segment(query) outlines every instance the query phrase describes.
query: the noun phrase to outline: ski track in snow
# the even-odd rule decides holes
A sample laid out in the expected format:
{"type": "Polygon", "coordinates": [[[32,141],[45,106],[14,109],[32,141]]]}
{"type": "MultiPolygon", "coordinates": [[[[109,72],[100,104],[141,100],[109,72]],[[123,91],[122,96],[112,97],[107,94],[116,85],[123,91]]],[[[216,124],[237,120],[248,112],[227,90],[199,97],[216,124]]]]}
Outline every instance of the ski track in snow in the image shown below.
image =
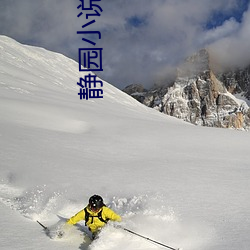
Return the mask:
{"type": "MultiPolygon", "coordinates": [[[[38,220],[45,223],[50,230],[51,235],[49,235],[53,240],[65,242],[65,244],[74,245],[79,244],[79,249],[86,250],[96,250],[101,249],[103,250],[124,248],[124,243],[119,243],[125,241],[128,243],[125,249],[143,249],[145,250],[162,249],[162,247],[156,244],[124,231],[124,230],[115,228],[112,222],[104,228],[101,232],[98,239],[91,243],[87,234],[87,230],[82,221],[75,226],[67,229],[63,239],[56,238],[57,233],[65,224],[65,220],[59,219],[57,214],[61,214],[68,218],[78,210],[83,208],[82,204],[66,200],[63,193],[50,193],[46,185],[28,190],[22,190],[13,186],[9,183],[0,183],[0,201],[9,208],[16,211],[26,218],[35,222],[38,220]]],[[[199,242],[197,235],[199,236],[199,226],[197,225],[197,229],[192,231],[190,226],[185,225],[174,212],[173,209],[164,205],[164,198],[160,195],[142,195],[128,198],[107,197],[108,201],[107,205],[119,213],[123,218],[122,226],[140,234],[167,245],[178,248],[177,245],[186,245],[185,249],[189,249],[200,244],[204,244],[204,240],[199,242]],[[161,241],[165,238],[166,242],[161,241]]]]}

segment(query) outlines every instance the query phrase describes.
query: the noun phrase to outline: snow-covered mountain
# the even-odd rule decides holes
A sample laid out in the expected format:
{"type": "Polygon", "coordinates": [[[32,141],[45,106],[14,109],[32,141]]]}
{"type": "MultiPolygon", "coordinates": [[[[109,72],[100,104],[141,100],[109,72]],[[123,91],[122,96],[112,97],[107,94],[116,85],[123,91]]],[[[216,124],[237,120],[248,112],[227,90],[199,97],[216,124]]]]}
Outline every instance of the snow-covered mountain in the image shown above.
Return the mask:
{"type": "Polygon", "coordinates": [[[78,72],[78,63],[59,54],[39,48],[22,45],[8,37],[0,36],[0,201],[1,221],[0,248],[6,250],[21,249],[35,249],[130,250],[142,249],[146,250],[163,249],[160,246],[122,230],[109,225],[102,231],[99,238],[92,244],[84,234],[84,222],[68,230],[62,239],[49,239],[36,222],[37,218],[52,229],[59,219],[57,215],[68,218],[84,207],[88,201],[89,196],[96,193],[102,195],[106,204],[122,216],[123,226],[145,236],[175,248],[181,247],[185,250],[233,250],[237,249],[248,250],[250,245],[249,234],[250,202],[249,133],[232,130],[213,129],[195,126],[165,115],[138,102],[131,97],[105,82],[103,87],[104,99],[80,100],[78,81],[87,74],[78,72]]]}
{"type": "Polygon", "coordinates": [[[250,109],[248,105],[249,101],[250,79],[249,68],[238,70],[223,72],[225,73],[218,72],[214,69],[211,61],[209,52],[204,49],[188,58],[177,70],[177,77],[171,86],[158,86],[154,87],[148,91],[144,90],[142,91],[133,85],[127,87],[123,90],[134,97],[139,101],[164,113],[181,119],[194,124],[212,127],[234,128],[241,129],[249,129],[250,125],[250,109]]]}

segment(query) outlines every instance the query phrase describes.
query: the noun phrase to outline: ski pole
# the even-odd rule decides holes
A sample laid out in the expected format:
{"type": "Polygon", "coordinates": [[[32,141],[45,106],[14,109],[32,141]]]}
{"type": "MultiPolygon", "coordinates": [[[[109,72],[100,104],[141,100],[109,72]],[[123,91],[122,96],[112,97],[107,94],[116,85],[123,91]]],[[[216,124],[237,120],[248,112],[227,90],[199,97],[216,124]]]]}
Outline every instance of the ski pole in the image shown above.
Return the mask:
{"type": "Polygon", "coordinates": [[[42,224],[42,223],[37,220],[37,223],[43,227],[45,229],[43,230],[48,230],[48,228],[42,224]]]}
{"type": "Polygon", "coordinates": [[[181,250],[178,248],[174,248],[166,245],[162,243],[156,241],[144,236],[130,230],[125,228],[121,228],[124,230],[130,233],[145,239],[152,242],[167,248],[173,250],[181,250]]]}

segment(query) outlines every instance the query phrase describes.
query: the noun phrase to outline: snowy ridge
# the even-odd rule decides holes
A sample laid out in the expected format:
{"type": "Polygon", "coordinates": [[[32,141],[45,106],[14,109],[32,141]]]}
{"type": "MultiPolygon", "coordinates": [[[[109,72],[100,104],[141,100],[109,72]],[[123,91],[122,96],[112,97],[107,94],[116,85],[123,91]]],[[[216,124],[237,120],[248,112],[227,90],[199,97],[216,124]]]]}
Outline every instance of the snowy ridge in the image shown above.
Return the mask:
{"type": "MultiPolygon", "coordinates": [[[[58,94],[66,93],[66,95],[72,94],[77,95],[79,87],[76,83],[80,80],[78,79],[91,72],[78,72],[78,63],[58,53],[48,51],[42,48],[24,45],[22,45],[14,40],[4,36],[0,36],[0,54],[1,66],[0,70],[1,76],[0,84],[5,88],[17,93],[22,93],[28,95],[36,95],[39,99],[40,91],[45,94],[49,94],[50,90],[56,90],[58,94]]],[[[108,83],[104,81],[104,96],[106,97],[104,101],[117,102],[125,104],[129,106],[138,106],[138,103],[108,83]],[[117,101],[120,97],[121,101],[117,101]]],[[[56,99],[57,97],[54,92],[51,98],[56,99]]],[[[94,99],[90,101],[95,102],[94,99]]]]}
{"type": "Polygon", "coordinates": [[[104,82],[104,98],[99,100],[79,101],[77,84],[80,74],[77,63],[61,55],[38,48],[22,45],[9,38],[0,36],[0,209],[2,216],[0,246],[4,249],[55,249],[110,250],[163,249],[158,246],[108,225],[102,232],[99,239],[91,244],[85,235],[84,222],[72,228],[64,238],[52,240],[46,236],[35,220],[41,221],[51,228],[55,228],[59,220],[58,215],[67,218],[75,214],[87,204],[89,196],[96,193],[102,195],[106,204],[123,217],[122,225],[141,234],[174,247],[180,247],[186,250],[211,250],[216,248],[222,250],[249,249],[249,227],[247,222],[250,210],[249,195],[249,133],[237,131],[197,127],[167,116],[146,107],[109,84],[104,82]],[[14,235],[16,236],[12,241],[8,240],[14,235]]]}

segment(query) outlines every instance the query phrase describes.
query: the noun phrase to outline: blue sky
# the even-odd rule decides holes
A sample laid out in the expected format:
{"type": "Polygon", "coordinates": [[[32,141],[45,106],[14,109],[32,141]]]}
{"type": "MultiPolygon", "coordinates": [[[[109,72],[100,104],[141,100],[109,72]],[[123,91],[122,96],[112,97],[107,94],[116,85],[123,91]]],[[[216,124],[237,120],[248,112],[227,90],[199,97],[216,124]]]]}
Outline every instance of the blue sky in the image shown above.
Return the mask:
{"type": "Polygon", "coordinates": [[[222,26],[225,21],[233,17],[237,22],[241,23],[242,21],[243,15],[245,11],[247,11],[249,3],[249,0],[242,0],[238,1],[236,8],[233,8],[228,14],[227,12],[225,13],[223,12],[223,8],[221,11],[220,9],[215,11],[211,14],[211,18],[208,21],[206,27],[208,29],[216,28],[218,26],[222,26]]]}
{"type": "MultiPolygon", "coordinates": [[[[209,48],[216,57],[216,60],[224,64],[244,64],[249,63],[250,39],[250,19],[249,0],[137,0],[100,0],[99,4],[103,10],[101,16],[93,18],[97,21],[84,30],[101,31],[101,40],[94,34],[85,37],[95,39],[96,47],[103,48],[103,72],[98,72],[99,76],[120,88],[132,83],[143,83],[147,88],[158,82],[167,81],[173,69],[185,58],[202,48],[209,48]]],[[[82,36],[75,33],[80,30],[82,25],[88,22],[84,15],[78,18],[78,10],[79,0],[45,0],[41,1],[27,0],[0,0],[0,33],[11,37],[20,42],[43,47],[63,54],[77,60],[78,48],[94,47],[81,40],[82,36]]]]}

